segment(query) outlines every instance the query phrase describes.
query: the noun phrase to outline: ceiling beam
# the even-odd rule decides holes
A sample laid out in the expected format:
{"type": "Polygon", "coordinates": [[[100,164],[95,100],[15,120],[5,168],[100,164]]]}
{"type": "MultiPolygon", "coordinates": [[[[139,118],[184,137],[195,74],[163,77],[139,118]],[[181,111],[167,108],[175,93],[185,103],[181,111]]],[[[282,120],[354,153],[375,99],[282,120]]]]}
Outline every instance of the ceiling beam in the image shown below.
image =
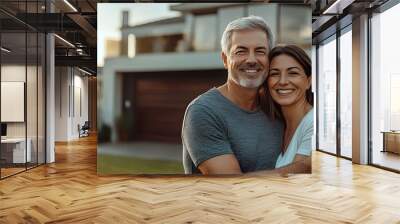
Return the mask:
{"type": "Polygon", "coordinates": [[[67,14],[67,16],[83,29],[90,37],[96,39],[97,35],[95,34],[97,33],[96,28],[95,28],[88,22],[86,18],[79,14],[67,14]]]}
{"type": "Polygon", "coordinates": [[[55,56],[55,65],[58,66],[66,66],[87,67],[94,71],[96,71],[96,69],[97,61],[95,57],[87,56],[55,56]]]}

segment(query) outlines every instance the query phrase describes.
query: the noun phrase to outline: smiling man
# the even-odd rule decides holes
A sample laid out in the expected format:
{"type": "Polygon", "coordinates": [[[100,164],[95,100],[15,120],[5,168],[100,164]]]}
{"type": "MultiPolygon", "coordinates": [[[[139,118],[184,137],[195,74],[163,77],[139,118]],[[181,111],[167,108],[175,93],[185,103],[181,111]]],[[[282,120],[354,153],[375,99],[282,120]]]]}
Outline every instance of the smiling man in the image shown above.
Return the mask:
{"type": "Polygon", "coordinates": [[[238,174],[261,170],[274,169],[276,160],[280,152],[283,125],[276,121],[271,121],[262,111],[259,106],[259,88],[266,78],[269,68],[268,54],[272,46],[272,34],[265,21],[261,17],[252,16],[236,19],[228,24],[222,36],[221,43],[222,51],[221,56],[228,73],[227,82],[218,88],[214,88],[199,96],[188,105],[185,115],[182,128],[183,160],[186,175],[199,173],[206,174],[238,174]]]}

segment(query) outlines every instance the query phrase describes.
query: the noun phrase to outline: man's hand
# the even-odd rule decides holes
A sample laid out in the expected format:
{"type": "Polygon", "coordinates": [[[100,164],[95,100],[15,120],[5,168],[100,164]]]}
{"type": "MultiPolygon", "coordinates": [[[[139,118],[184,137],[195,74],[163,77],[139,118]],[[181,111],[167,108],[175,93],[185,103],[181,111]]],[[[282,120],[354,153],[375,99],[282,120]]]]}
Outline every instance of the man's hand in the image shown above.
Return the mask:
{"type": "Polygon", "coordinates": [[[224,154],[226,155],[222,155],[214,157],[203,162],[198,166],[198,169],[205,175],[229,174],[242,174],[239,164],[236,158],[233,154],[224,154]]]}
{"type": "Polygon", "coordinates": [[[251,176],[263,176],[269,174],[279,174],[283,175],[292,174],[303,174],[311,173],[312,169],[311,156],[306,156],[297,154],[294,159],[294,161],[286,166],[271,170],[256,171],[248,173],[247,174],[251,176]]]}

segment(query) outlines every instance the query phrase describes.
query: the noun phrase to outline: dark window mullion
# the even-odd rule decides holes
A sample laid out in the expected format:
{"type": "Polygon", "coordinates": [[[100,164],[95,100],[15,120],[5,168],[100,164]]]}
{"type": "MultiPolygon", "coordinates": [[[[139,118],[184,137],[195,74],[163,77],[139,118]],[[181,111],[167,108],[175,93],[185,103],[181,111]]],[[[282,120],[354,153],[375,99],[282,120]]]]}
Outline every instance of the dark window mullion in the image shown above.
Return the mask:
{"type": "MultiPolygon", "coordinates": [[[[36,166],[40,165],[39,164],[39,83],[39,58],[39,34],[40,33],[36,32],[36,55],[37,59],[36,64],[36,166]]],[[[39,9],[38,4],[39,6],[39,1],[37,0],[36,3],[36,12],[39,13],[39,9]]]]}
{"type": "Polygon", "coordinates": [[[340,105],[341,101],[341,94],[340,90],[341,78],[341,65],[340,60],[341,62],[340,55],[340,40],[341,32],[339,26],[337,26],[336,37],[336,153],[338,157],[341,157],[341,109],[340,105]]]}
{"type": "MultiPolygon", "coordinates": [[[[49,33],[45,32],[44,35],[44,57],[43,55],[44,61],[44,69],[42,69],[42,78],[44,73],[44,118],[42,117],[44,120],[44,137],[43,135],[44,141],[44,164],[47,163],[47,143],[48,145],[47,138],[47,124],[48,126],[47,119],[47,81],[48,77],[47,66],[47,46],[48,40],[47,40],[49,33]]],[[[48,11],[48,7],[50,3],[46,0],[45,3],[45,13],[49,13],[48,11]]]]}
{"type": "Polygon", "coordinates": [[[316,51],[315,68],[316,68],[315,75],[316,89],[315,93],[316,103],[316,118],[315,122],[316,130],[316,149],[319,149],[319,43],[318,45],[317,43],[315,53],[316,51]]]}
{"type": "MultiPolygon", "coordinates": [[[[24,97],[25,95],[24,104],[24,111],[25,131],[25,170],[27,170],[27,151],[28,147],[27,136],[27,130],[28,132],[27,126],[28,122],[27,121],[27,85],[28,77],[27,79],[28,67],[28,43],[28,27],[26,23],[25,24],[25,85],[24,92],[25,90],[24,97]]],[[[27,21],[27,0],[25,2],[25,21],[27,21]]]]}
{"type": "Polygon", "coordinates": [[[368,138],[367,136],[368,146],[368,154],[367,156],[368,164],[373,164],[373,157],[372,126],[372,93],[373,95],[372,90],[371,82],[372,78],[371,74],[372,68],[371,59],[372,43],[371,38],[372,40],[372,28],[371,30],[372,11],[368,11],[367,28],[367,44],[368,48],[367,57],[367,67],[368,65],[367,74],[367,89],[368,87],[367,93],[368,91],[367,100],[367,108],[368,106],[367,117],[368,121],[367,128],[368,138]]]}

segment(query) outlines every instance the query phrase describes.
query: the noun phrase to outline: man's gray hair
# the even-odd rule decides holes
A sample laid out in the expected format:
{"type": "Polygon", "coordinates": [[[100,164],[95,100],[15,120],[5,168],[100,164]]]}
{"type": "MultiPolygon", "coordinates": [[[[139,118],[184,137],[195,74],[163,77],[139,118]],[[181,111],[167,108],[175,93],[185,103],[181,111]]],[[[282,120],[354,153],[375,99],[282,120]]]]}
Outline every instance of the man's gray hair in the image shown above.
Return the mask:
{"type": "Polygon", "coordinates": [[[248,17],[243,17],[235,20],[229,23],[223,33],[221,40],[221,47],[223,52],[224,52],[227,56],[229,52],[232,44],[232,40],[231,40],[233,32],[235,31],[242,30],[254,30],[252,29],[260,30],[265,32],[267,36],[268,42],[269,51],[272,49],[273,45],[273,36],[271,31],[266,22],[262,17],[252,15],[248,17]]]}

